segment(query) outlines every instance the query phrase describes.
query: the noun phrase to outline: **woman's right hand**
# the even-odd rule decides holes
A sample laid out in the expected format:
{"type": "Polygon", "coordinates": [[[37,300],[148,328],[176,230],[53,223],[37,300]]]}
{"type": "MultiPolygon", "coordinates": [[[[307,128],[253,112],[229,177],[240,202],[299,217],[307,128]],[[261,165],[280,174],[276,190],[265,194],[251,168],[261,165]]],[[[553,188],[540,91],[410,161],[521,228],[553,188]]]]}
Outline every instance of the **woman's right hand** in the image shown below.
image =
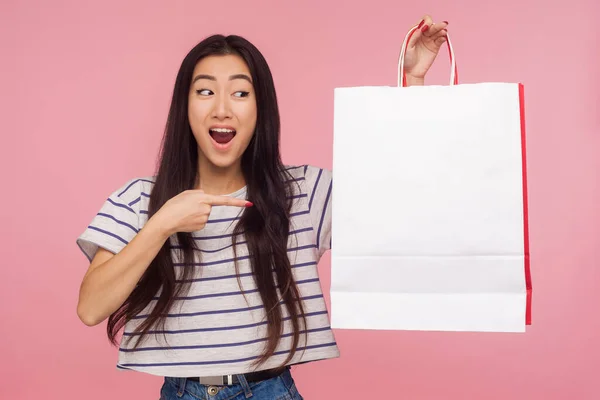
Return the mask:
{"type": "Polygon", "coordinates": [[[152,218],[156,221],[160,221],[157,225],[161,227],[166,236],[168,237],[178,232],[192,232],[200,230],[204,228],[208,220],[212,207],[217,206],[249,207],[253,205],[251,202],[233,197],[212,195],[207,194],[202,190],[186,190],[166,202],[152,218]]]}

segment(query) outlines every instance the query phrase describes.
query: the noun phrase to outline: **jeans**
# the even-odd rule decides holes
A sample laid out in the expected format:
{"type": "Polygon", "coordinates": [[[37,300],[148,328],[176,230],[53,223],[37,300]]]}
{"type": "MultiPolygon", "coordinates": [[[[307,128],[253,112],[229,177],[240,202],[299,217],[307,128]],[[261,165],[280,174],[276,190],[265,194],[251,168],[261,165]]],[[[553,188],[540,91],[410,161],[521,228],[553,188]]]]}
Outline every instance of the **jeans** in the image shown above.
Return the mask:
{"type": "Polygon", "coordinates": [[[303,400],[303,397],[298,392],[294,381],[291,375],[289,368],[286,368],[282,374],[276,377],[262,381],[248,384],[243,375],[239,375],[239,383],[234,385],[222,386],[213,386],[202,385],[195,381],[191,381],[184,378],[166,377],[162,386],[160,400],[245,400],[249,399],[256,400],[303,400]]]}

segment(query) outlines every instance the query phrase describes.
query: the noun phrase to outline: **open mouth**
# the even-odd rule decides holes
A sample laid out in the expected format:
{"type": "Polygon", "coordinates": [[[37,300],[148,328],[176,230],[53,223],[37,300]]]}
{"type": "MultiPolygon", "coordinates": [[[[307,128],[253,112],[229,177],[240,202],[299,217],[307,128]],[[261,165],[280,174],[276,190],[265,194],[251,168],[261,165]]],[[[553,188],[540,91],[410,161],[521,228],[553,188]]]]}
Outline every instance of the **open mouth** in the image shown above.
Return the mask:
{"type": "Polygon", "coordinates": [[[209,133],[213,140],[217,143],[221,145],[225,145],[229,143],[235,137],[236,133],[235,129],[225,128],[213,128],[209,129],[209,133]]]}

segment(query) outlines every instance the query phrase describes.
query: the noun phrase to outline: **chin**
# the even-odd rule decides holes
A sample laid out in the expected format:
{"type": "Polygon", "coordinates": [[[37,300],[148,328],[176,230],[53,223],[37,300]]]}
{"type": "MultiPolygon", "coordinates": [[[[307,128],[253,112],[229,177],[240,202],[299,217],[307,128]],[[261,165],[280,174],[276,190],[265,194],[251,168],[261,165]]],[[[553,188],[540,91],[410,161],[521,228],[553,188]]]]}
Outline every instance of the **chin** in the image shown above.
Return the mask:
{"type": "Polygon", "coordinates": [[[215,166],[221,169],[227,169],[237,165],[237,164],[236,160],[230,162],[226,161],[218,162],[211,163],[215,166]]]}
{"type": "Polygon", "coordinates": [[[227,169],[237,165],[241,162],[241,154],[238,158],[233,155],[223,154],[211,154],[206,157],[210,164],[218,168],[223,169],[227,169]]]}

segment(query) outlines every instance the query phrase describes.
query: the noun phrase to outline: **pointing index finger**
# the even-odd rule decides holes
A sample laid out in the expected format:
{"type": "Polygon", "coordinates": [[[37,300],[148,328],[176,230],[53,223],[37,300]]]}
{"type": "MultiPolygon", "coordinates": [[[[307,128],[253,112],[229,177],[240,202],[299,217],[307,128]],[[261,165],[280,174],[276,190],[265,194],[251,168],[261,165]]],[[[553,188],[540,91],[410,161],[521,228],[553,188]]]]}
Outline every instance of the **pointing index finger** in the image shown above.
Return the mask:
{"type": "Polygon", "coordinates": [[[208,195],[202,200],[207,204],[214,206],[227,206],[246,207],[250,207],[254,205],[247,200],[239,199],[234,197],[222,196],[208,195]]]}

